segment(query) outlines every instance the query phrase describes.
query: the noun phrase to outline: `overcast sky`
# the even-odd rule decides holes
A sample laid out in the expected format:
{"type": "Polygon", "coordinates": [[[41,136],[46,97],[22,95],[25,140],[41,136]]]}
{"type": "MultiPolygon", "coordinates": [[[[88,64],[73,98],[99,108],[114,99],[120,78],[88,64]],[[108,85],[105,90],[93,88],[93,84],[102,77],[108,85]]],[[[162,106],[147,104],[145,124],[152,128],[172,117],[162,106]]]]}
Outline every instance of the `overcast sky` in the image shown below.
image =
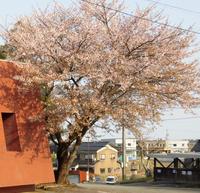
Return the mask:
{"type": "MultiPolygon", "coordinates": [[[[196,109],[194,114],[189,113],[185,114],[183,110],[179,109],[176,109],[172,111],[167,110],[163,117],[164,121],[160,125],[156,131],[152,132],[149,136],[155,138],[164,138],[166,134],[166,131],[168,131],[169,137],[171,139],[185,139],[189,138],[200,139],[200,118],[189,118],[200,116],[200,109],[196,109]],[[182,120],[170,120],[177,118],[187,118],[182,120]]],[[[184,28],[186,28],[193,25],[193,30],[200,33],[200,0],[156,0],[159,2],[172,5],[171,7],[165,6],[157,3],[157,9],[163,10],[163,14],[170,18],[168,19],[172,25],[179,24],[184,28]],[[183,10],[173,8],[172,6],[180,7],[183,10]]],[[[6,26],[7,26],[15,22],[17,18],[21,16],[30,14],[33,9],[39,7],[44,8],[54,1],[50,0],[0,0],[0,24],[6,26]]],[[[125,11],[129,13],[133,13],[137,5],[142,8],[153,4],[151,3],[156,1],[152,0],[125,0],[126,6],[125,11]]],[[[71,2],[70,0],[59,0],[57,1],[67,6],[69,6],[71,2]]],[[[199,42],[200,42],[200,35],[196,35],[199,42]]],[[[116,135],[112,135],[111,137],[117,136],[116,135]]],[[[108,134],[107,137],[110,137],[108,134]]]]}

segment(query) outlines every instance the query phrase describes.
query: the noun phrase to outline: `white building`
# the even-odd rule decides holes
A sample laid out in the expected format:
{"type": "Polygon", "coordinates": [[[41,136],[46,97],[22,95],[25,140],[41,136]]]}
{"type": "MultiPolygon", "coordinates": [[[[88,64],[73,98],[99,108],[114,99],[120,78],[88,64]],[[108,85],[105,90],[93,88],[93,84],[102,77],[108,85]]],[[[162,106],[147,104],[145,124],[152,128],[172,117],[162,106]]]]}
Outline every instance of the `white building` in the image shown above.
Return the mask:
{"type": "Polygon", "coordinates": [[[170,150],[171,153],[184,153],[189,152],[189,141],[187,140],[166,140],[166,148],[170,150]]]}

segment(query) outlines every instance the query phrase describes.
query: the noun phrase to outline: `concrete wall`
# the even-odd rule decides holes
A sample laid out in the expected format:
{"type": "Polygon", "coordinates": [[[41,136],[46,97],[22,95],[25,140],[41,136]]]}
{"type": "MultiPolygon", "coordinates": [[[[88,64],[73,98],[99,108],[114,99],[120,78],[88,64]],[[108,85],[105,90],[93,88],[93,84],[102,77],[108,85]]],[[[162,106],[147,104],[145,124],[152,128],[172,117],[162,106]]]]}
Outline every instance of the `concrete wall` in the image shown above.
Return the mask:
{"type": "Polygon", "coordinates": [[[24,92],[18,87],[20,83],[12,78],[20,73],[19,72],[14,64],[10,62],[6,62],[0,61],[0,172],[0,187],[8,187],[26,185],[30,186],[32,184],[54,182],[54,177],[48,143],[47,137],[42,128],[41,122],[37,121],[31,121],[30,117],[35,117],[35,115],[40,115],[42,107],[38,98],[39,94],[36,88],[32,88],[32,90],[24,92]],[[16,127],[19,138],[20,148],[17,150],[13,150],[8,148],[9,143],[12,143],[6,138],[8,138],[5,134],[5,127],[4,123],[2,119],[2,113],[14,113],[16,120],[16,127]]]}

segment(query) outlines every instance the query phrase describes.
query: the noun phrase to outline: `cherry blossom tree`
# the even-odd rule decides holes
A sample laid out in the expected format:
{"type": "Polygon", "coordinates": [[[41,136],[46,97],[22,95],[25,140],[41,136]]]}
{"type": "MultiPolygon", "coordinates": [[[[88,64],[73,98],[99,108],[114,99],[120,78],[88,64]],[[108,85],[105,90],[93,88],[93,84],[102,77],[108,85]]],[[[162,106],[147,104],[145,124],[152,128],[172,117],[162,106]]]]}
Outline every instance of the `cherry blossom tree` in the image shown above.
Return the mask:
{"type": "Polygon", "coordinates": [[[95,133],[94,127],[103,127],[108,130],[111,123],[117,127],[122,126],[130,130],[137,136],[142,134],[144,128],[159,121],[164,109],[169,107],[178,106],[188,109],[199,103],[199,91],[200,85],[198,63],[194,58],[195,49],[194,42],[194,35],[188,30],[183,30],[178,27],[170,27],[166,19],[152,7],[143,10],[137,9],[132,17],[115,10],[123,10],[123,4],[117,0],[94,0],[90,3],[81,0],[77,6],[66,8],[62,5],[57,3],[44,10],[37,9],[29,16],[22,16],[13,27],[3,31],[2,35],[5,39],[6,45],[10,47],[9,57],[17,63],[19,67],[23,69],[23,76],[19,77],[25,86],[37,85],[41,90],[41,98],[44,108],[44,114],[39,116],[45,120],[45,128],[50,138],[57,147],[58,169],[57,183],[67,183],[66,175],[76,155],[77,150],[86,133],[95,133]]]}

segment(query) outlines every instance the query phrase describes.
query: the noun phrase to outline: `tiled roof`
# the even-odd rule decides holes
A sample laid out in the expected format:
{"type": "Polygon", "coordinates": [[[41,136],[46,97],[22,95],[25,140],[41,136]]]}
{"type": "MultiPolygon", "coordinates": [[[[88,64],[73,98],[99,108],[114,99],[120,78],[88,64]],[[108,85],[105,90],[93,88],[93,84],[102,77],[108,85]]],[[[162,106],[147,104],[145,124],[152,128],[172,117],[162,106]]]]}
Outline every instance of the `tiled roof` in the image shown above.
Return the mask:
{"type": "Polygon", "coordinates": [[[191,150],[191,152],[200,152],[200,140],[198,140],[195,144],[191,150]]]}
{"type": "Polygon", "coordinates": [[[87,152],[89,150],[91,152],[95,152],[104,147],[108,144],[110,143],[108,142],[85,142],[81,143],[81,144],[78,150],[80,152],[87,152]]]}
{"type": "MultiPolygon", "coordinates": [[[[88,149],[90,153],[95,153],[95,152],[109,144],[111,146],[117,150],[119,151],[119,148],[118,148],[113,145],[108,141],[102,142],[103,141],[100,141],[96,142],[82,142],[78,150],[78,152],[88,152],[88,149]]],[[[56,152],[57,150],[57,149],[56,145],[52,144],[50,146],[51,152],[56,152]]]]}

